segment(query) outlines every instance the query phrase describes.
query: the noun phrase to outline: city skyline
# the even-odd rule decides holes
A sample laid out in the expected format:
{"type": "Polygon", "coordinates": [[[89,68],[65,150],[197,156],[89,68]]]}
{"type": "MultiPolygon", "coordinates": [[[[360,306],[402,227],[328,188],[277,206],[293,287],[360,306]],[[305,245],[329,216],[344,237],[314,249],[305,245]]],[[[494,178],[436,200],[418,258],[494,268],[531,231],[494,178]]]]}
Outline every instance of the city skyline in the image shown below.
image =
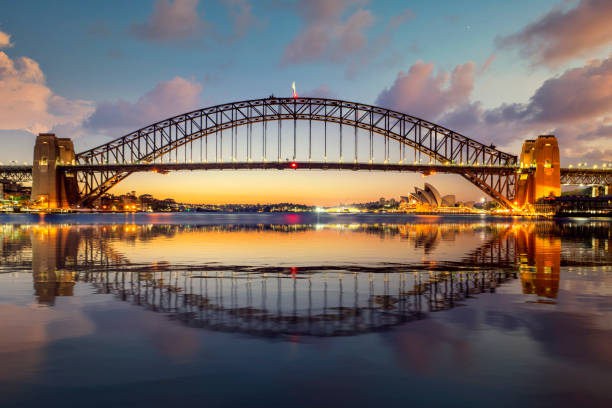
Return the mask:
{"type": "MultiPolygon", "coordinates": [[[[557,134],[565,165],[580,162],[598,163],[612,160],[608,112],[612,106],[612,59],[612,33],[607,22],[612,15],[611,5],[599,0],[562,2],[548,1],[490,5],[476,1],[461,5],[445,4],[441,14],[438,5],[379,3],[353,0],[277,2],[162,0],[148,3],[99,5],[64,2],[60,6],[31,1],[5,8],[0,19],[0,136],[6,147],[0,154],[0,162],[32,161],[31,147],[37,132],[53,131],[60,137],[73,137],[76,151],[82,151],[169,116],[205,106],[270,95],[289,96],[293,80],[301,96],[332,97],[379,105],[430,120],[516,155],[523,140],[545,133],[557,134]],[[442,22],[431,29],[431,21],[442,22]]],[[[326,171],[262,172],[206,172],[134,175],[111,191],[117,194],[135,190],[171,196],[181,202],[233,202],[290,201],[325,205],[372,200],[382,196],[401,196],[423,181],[421,174],[363,173],[326,171]]],[[[437,175],[425,179],[463,200],[480,198],[483,194],[460,177],[437,175]]]]}

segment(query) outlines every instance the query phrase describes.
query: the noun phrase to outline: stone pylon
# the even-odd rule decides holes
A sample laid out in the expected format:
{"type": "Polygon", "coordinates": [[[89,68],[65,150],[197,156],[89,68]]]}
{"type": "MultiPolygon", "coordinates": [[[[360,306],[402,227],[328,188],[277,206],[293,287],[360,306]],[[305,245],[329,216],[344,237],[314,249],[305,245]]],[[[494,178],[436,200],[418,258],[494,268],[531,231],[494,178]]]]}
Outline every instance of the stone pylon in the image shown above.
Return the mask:
{"type": "Polygon", "coordinates": [[[33,178],[31,200],[34,206],[51,209],[64,209],[72,207],[78,202],[79,196],[78,184],[74,174],[63,171],[57,166],[75,164],[75,153],[72,141],[67,138],[58,138],[53,134],[39,134],[35,143],[32,174],[33,178]]]}

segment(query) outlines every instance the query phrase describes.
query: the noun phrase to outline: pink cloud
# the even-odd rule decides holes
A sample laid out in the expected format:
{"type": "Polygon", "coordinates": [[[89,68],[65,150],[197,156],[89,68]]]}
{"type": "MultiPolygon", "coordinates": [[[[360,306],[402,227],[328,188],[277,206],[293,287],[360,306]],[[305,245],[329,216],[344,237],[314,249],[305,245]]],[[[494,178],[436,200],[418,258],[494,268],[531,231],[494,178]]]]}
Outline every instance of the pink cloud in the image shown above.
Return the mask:
{"type": "Polygon", "coordinates": [[[389,22],[389,26],[393,28],[396,28],[407,21],[412,19],[415,17],[415,13],[411,10],[407,9],[402,12],[390,18],[389,22]]]}
{"type": "Polygon", "coordinates": [[[136,35],[147,40],[161,42],[169,42],[188,39],[196,36],[202,33],[209,25],[201,19],[198,14],[197,8],[199,0],[157,0],[153,7],[153,11],[149,16],[146,21],[132,26],[132,32],[136,35]]]}
{"type": "Polygon", "coordinates": [[[478,70],[478,74],[481,75],[485,73],[489,68],[496,58],[496,56],[495,54],[491,54],[478,70]]]}
{"type": "Polygon", "coordinates": [[[500,38],[496,41],[500,47],[510,47],[519,49],[521,54],[531,59],[533,63],[554,67],[577,57],[586,57],[612,43],[612,2],[608,0],[582,0],[575,8],[565,11],[558,6],[538,20],[528,25],[519,32],[509,36],[500,38]]]}
{"type": "MultiPolygon", "coordinates": [[[[395,15],[390,18],[383,31],[375,37],[360,51],[356,57],[350,60],[345,72],[346,79],[355,79],[358,73],[370,65],[374,61],[389,50],[394,35],[400,26],[410,19],[414,18],[414,12],[407,9],[400,13],[395,15]]],[[[390,68],[398,65],[404,59],[404,53],[396,50],[391,50],[383,60],[378,62],[379,69],[390,68]]]]}
{"type": "Polygon", "coordinates": [[[504,104],[493,109],[485,109],[480,102],[471,100],[474,81],[474,63],[467,63],[456,67],[450,75],[444,72],[434,73],[434,64],[417,62],[405,73],[401,71],[391,87],[382,91],[377,100],[377,104],[430,120],[487,144],[492,143],[507,151],[517,153],[523,141],[541,134],[553,133],[559,138],[563,158],[588,158],[608,161],[612,159],[612,81],[612,54],[608,59],[588,61],[584,66],[570,69],[545,81],[525,103],[504,104]]]}
{"type": "Polygon", "coordinates": [[[221,32],[213,23],[206,20],[198,14],[199,0],[157,0],[154,4],[152,12],[144,22],[133,24],[131,30],[133,34],[142,39],[160,43],[172,43],[190,40],[208,40],[202,36],[208,34],[210,40],[235,41],[243,38],[251,27],[262,25],[253,14],[253,8],[250,0],[226,0],[222,1],[227,10],[232,26],[229,32],[221,32]]]}
{"type": "Polygon", "coordinates": [[[11,36],[8,34],[2,31],[0,31],[0,49],[13,47],[12,46],[14,45],[11,42],[11,36]]]}
{"type": "Polygon", "coordinates": [[[27,57],[19,57],[12,60],[5,52],[0,52],[0,130],[24,130],[31,133],[45,132],[58,125],[79,123],[93,111],[93,106],[91,102],[82,100],[70,100],[54,94],[45,83],[45,76],[37,62],[27,57]]]}
{"type": "Polygon", "coordinates": [[[375,16],[368,10],[358,9],[347,18],[342,18],[350,7],[362,5],[364,1],[354,0],[298,0],[297,8],[306,23],[300,32],[286,47],[282,59],[282,64],[292,64],[322,60],[328,60],[336,62],[343,62],[350,56],[363,49],[367,41],[365,34],[365,30],[373,25],[375,16]]]}
{"type": "Polygon", "coordinates": [[[560,75],[547,80],[535,92],[528,103],[503,105],[488,112],[488,118],[490,122],[509,120],[519,120],[532,124],[548,124],[555,125],[580,123],[604,116],[608,116],[612,109],[612,55],[604,60],[590,60],[584,66],[567,70],[560,75]]]}
{"type": "Polygon", "coordinates": [[[153,89],[141,97],[135,102],[120,100],[116,102],[104,102],[98,105],[95,111],[85,123],[85,127],[91,128],[102,131],[131,131],[174,115],[190,111],[200,107],[202,87],[200,83],[180,77],[176,77],[172,80],[158,83],[153,89]]]}
{"type": "Polygon", "coordinates": [[[468,102],[474,83],[475,64],[471,62],[456,66],[451,74],[441,71],[434,75],[434,64],[418,61],[406,72],[400,71],[395,81],[390,88],[383,90],[379,95],[375,104],[414,115],[429,120],[434,120],[444,113],[468,102]]]}
{"type": "Polygon", "coordinates": [[[334,99],[337,96],[329,89],[328,85],[324,84],[310,91],[306,91],[302,93],[300,93],[300,96],[309,97],[322,98],[334,99]]]}
{"type": "Polygon", "coordinates": [[[252,4],[247,0],[223,0],[228,10],[229,15],[233,25],[232,29],[233,31],[229,39],[233,41],[243,38],[252,26],[260,26],[262,25],[253,14],[252,9],[252,4]]]}

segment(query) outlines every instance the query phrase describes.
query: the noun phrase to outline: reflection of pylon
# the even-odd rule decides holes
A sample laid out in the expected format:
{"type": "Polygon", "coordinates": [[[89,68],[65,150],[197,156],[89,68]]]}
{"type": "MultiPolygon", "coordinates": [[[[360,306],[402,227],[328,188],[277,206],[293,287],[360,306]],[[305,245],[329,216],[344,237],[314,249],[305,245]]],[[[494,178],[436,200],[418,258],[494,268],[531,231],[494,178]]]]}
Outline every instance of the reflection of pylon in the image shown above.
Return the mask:
{"type": "Polygon", "coordinates": [[[539,237],[532,226],[529,230],[525,229],[521,229],[517,231],[516,243],[520,266],[519,267],[521,280],[524,294],[530,294],[553,299],[557,297],[559,287],[560,275],[561,253],[561,239],[558,237],[539,237]]]}

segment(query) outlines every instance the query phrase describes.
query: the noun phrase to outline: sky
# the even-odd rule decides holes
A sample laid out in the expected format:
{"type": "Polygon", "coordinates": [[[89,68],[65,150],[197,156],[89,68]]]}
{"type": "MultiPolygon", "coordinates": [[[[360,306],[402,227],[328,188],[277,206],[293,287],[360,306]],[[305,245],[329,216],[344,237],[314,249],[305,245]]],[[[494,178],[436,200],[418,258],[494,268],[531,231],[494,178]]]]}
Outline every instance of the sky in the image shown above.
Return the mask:
{"type": "MultiPolygon", "coordinates": [[[[555,134],[559,139],[563,164],[612,162],[612,23],[612,3],[608,0],[425,1],[321,0],[145,0],[105,2],[2,0],[0,10],[0,162],[31,162],[34,137],[41,131],[72,138],[78,153],[170,116],[206,106],[260,97],[290,95],[293,80],[300,95],[337,98],[390,108],[437,123],[482,142],[518,155],[523,140],[542,134],[555,134]]],[[[287,201],[324,205],[365,201],[405,195],[426,181],[436,185],[443,194],[456,194],[460,200],[479,199],[483,194],[459,176],[380,173],[295,171],[291,172],[226,171],[132,175],[111,191],[117,193],[134,190],[188,202],[270,202],[287,201]]]]}

